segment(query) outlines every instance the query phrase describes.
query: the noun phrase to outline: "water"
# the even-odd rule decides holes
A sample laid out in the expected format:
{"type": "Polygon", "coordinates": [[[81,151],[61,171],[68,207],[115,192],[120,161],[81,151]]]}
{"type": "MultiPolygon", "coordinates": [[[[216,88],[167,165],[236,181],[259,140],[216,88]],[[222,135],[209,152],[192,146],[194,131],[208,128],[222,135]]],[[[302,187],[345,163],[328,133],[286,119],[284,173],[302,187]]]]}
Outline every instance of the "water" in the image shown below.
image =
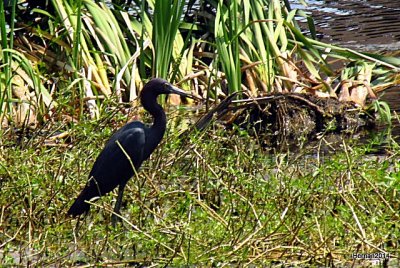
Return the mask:
{"type": "MultiPolygon", "coordinates": [[[[311,0],[307,1],[308,7],[301,5],[298,0],[288,0],[291,4],[292,8],[302,9],[314,19],[318,32],[323,33],[323,42],[334,43],[353,49],[367,51],[400,51],[400,2],[391,0],[366,0],[362,1],[358,0],[311,0]]],[[[299,20],[303,22],[306,20],[299,20]]]]}

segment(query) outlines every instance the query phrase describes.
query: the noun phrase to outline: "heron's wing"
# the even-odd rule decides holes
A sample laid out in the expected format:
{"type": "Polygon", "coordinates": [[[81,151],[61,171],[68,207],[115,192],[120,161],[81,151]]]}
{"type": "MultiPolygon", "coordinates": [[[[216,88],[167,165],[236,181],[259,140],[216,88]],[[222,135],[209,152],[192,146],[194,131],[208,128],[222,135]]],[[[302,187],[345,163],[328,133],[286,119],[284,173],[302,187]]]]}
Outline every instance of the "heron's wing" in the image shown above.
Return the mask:
{"type": "Polygon", "coordinates": [[[143,160],[143,154],[146,137],[144,128],[133,126],[130,128],[125,128],[125,127],[113,135],[99,155],[94,164],[89,176],[89,180],[88,187],[94,191],[93,196],[103,195],[111,191],[119,185],[126,182],[135,174],[135,170],[138,170],[143,160]]]}
{"type": "Polygon", "coordinates": [[[71,215],[79,215],[89,210],[89,205],[84,200],[91,200],[92,198],[104,195],[111,191],[119,185],[124,184],[135,174],[135,170],[139,168],[143,160],[143,154],[146,138],[146,128],[142,123],[136,122],[132,122],[122,128],[114,134],[106,144],[104,148],[100,153],[96,160],[90,173],[88,183],[75,201],[68,212],[71,215]]]}
{"type": "Polygon", "coordinates": [[[120,133],[119,137],[116,138],[115,142],[117,147],[121,150],[125,157],[129,160],[132,166],[132,163],[137,170],[143,161],[143,154],[145,146],[146,138],[146,133],[144,128],[138,128],[134,128],[126,129],[120,133]]]}

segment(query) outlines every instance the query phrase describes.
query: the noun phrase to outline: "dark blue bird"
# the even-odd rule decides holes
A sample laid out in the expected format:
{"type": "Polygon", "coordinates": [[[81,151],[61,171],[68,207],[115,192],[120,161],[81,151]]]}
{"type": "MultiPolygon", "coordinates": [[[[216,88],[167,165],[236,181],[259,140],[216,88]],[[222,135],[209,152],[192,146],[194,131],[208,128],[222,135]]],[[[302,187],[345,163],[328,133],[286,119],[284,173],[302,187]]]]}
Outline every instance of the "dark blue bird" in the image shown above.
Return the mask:
{"type": "MultiPolygon", "coordinates": [[[[124,189],[128,181],[138,170],[144,160],[148,159],[162,139],[166,128],[167,119],[165,113],[162,108],[157,102],[157,97],[161,94],[176,94],[188,97],[194,97],[173,86],[163,79],[154,78],[145,85],[140,96],[140,100],[144,108],[153,116],[154,122],[150,127],[145,125],[141,122],[137,121],[130,122],[114,133],[108,141],[96,160],[90,173],[88,182],[68,211],[68,215],[77,216],[89,211],[90,205],[84,201],[88,201],[95,197],[100,197],[110,192],[118,186],[118,195],[114,210],[114,212],[119,214],[124,189]]],[[[113,214],[113,223],[116,217],[113,214]]]]}

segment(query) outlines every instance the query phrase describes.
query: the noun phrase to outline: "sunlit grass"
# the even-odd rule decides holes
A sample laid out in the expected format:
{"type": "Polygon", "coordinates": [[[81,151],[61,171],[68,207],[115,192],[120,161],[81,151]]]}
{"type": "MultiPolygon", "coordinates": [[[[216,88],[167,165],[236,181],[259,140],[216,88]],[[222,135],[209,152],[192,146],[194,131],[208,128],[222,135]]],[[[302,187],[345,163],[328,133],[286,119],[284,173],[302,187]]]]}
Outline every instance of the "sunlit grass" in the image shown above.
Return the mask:
{"type": "MultiPolygon", "coordinates": [[[[207,266],[242,265],[288,265],[305,263],[316,266],[352,264],[351,253],[387,252],[395,262],[399,255],[399,167],[399,147],[388,138],[385,155],[371,155],[375,149],[371,144],[355,145],[345,140],[330,146],[323,135],[315,147],[300,151],[267,153],[258,141],[244,131],[223,130],[216,126],[200,133],[185,134],[179,142],[180,127],[187,122],[174,122],[193,115],[184,113],[169,122],[169,130],[162,144],[127,186],[122,212],[123,222],[115,229],[111,228],[110,218],[116,195],[108,195],[95,202],[89,215],[79,221],[66,217],[67,210],[86,182],[89,171],[104,143],[114,130],[127,120],[119,101],[98,96],[122,95],[124,89],[131,100],[137,97],[140,84],[153,75],[184,80],[183,86],[204,96],[205,85],[214,92],[224,91],[219,81],[226,79],[228,90],[237,91],[248,88],[254,96],[261,91],[290,90],[299,85],[305,88],[319,84],[318,90],[338,89],[334,83],[365,81],[374,89],[382,89],[391,83],[391,71],[398,71],[399,59],[363,53],[326,44],[304,36],[292,21],[297,11],[287,12],[281,0],[209,1],[215,7],[217,18],[211,11],[207,25],[186,25],[186,30],[198,26],[184,42],[180,31],[183,1],[174,1],[174,6],[165,5],[168,1],[133,1],[144,10],[136,17],[123,10],[115,10],[105,3],[82,0],[83,5],[73,5],[72,1],[52,0],[55,10],[53,17],[41,10],[50,27],[32,29],[23,27],[25,36],[32,36],[33,55],[20,43],[15,49],[4,18],[0,17],[2,41],[0,72],[0,118],[14,116],[13,108],[22,103],[29,106],[35,119],[40,121],[36,128],[5,128],[0,130],[0,261],[1,265],[42,266],[89,266],[151,264],[162,266],[202,265],[207,266]],[[349,60],[347,68],[333,75],[324,57],[349,60]],[[97,116],[89,116],[89,99],[99,108],[97,116]],[[337,150],[326,155],[322,145],[337,150]],[[175,14],[173,21],[161,9],[175,14]],[[22,87],[18,86],[18,77],[23,77],[22,87]],[[21,87],[27,92],[16,96],[21,87]],[[49,139],[60,133],[62,138],[49,139]],[[208,61],[202,59],[202,55],[207,55],[208,61]],[[327,75],[333,78],[321,81],[327,75]]],[[[374,106],[383,121],[390,121],[390,112],[387,105],[376,102],[374,106]]],[[[4,15],[4,3],[0,3],[0,15],[4,15]]]]}
{"type": "MultiPolygon", "coordinates": [[[[366,253],[384,251],[392,254],[392,261],[397,255],[399,234],[399,158],[397,144],[390,143],[386,154],[379,156],[369,155],[369,146],[354,147],[345,141],[338,144],[336,153],[325,154],[316,147],[297,152],[265,153],[256,140],[243,132],[239,134],[216,128],[202,133],[185,135],[185,140],[179,141],[177,137],[180,131],[170,128],[163,143],[143,166],[138,177],[129,181],[122,210],[123,222],[115,229],[111,228],[110,219],[115,195],[109,195],[97,201],[88,216],[78,222],[66,217],[66,211],[85,183],[92,164],[104,142],[111,134],[114,127],[107,120],[79,123],[71,126],[69,137],[55,145],[45,145],[40,135],[28,143],[28,137],[22,137],[18,145],[10,133],[3,133],[0,170],[2,193],[0,200],[0,262],[4,264],[59,265],[152,264],[177,266],[187,264],[217,265],[230,264],[269,264],[273,261],[289,264],[306,262],[312,265],[326,265],[330,263],[352,263],[349,254],[356,252],[366,253]]],[[[118,126],[125,121],[118,115],[114,121],[118,126]]]]}

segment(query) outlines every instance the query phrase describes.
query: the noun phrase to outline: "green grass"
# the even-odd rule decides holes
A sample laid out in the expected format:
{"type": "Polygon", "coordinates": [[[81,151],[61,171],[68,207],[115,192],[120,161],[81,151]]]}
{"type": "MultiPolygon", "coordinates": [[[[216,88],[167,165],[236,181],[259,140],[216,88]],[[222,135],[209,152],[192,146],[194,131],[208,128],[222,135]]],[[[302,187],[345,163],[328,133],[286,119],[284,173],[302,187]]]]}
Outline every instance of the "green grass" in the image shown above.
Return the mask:
{"type": "MultiPolygon", "coordinates": [[[[392,254],[392,262],[398,258],[400,233],[399,218],[400,200],[399,157],[397,143],[389,142],[385,156],[370,155],[372,144],[356,146],[344,142],[337,144],[337,153],[325,154],[316,147],[294,152],[266,154],[254,139],[245,133],[237,134],[215,128],[202,133],[187,135],[188,141],[178,141],[179,127],[169,128],[163,143],[143,166],[138,177],[129,182],[124,198],[125,204],[122,210],[123,223],[113,229],[110,223],[111,211],[116,198],[115,193],[102,198],[93,205],[89,216],[78,222],[65,216],[66,211],[87,180],[87,175],[102,146],[117,125],[123,124],[126,119],[118,112],[112,121],[110,114],[102,114],[102,120],[72,124],[69,128],[59,123],[47,126],[48,130],[70,130],[70,135],[53,146],[45,146],[43,134],[30,139],[23,137],[17,145],[14,133],[3,132],[0,157],[0,183],[2,191],[0,198],[0,263],[7,265],[58,266],[85,265],[131,265],[135,263],[177,266],[189,264],[222,266],[226,264],[272,265],[273,261],[283,264],[305,264],[313,266],[352,263],[351,253],[364,253],[384,251],[392,254]]],[[[169,126],[177,125],[180,118],[191,116],[186,114],[170,115],[169,126]]]]}
{"type": "MultiPolygon", "coordinates": [[[[323,91],[334,86],[333,81],[368,76],[371,67],[377,67],[370,78],[373,89],[386,87],[393,79],[391,72],[398,72],[399,59],[362,53],[322,43],[305,37],[292,23],[296,11],[286,12],[279,1],[233,1],[229,7],[222,1],[212,1],[218,17],[209,19],[207,24],[186,27],[198,37],[183,39],[181,16],[183,1],[175,1],[173,6],[165,5],[165,1],[145,1],[151,6],[150,10],[165,10],[174,15],[172,21],[161,11],[154,18],[143,9],[138,19],[125,12],[116,12],[103,2],[81,1],[84,5],[75,6],[64,0],[52,0],[56,13],[52,16],[45,12],[50,27],[19,28],[29,32],[23,36],[34,36],[36,57],[30,57],[5,27],[4,6],[0,3],[1,56],[5,63],[0,66],[0,119],[7,118],[11,124],[0,130],[0,263],[5,265],[36,266],[94,266],[148,264],[175,266],[194,264],[208,266],[240,265],[301,264],[319,266],[352,264],[350,253],[389,252],[394,261],[399,258],[399,156],[397,143],[388,140],[387,154],[380,156],[368,154],[373,148],[340,142],[333,146],[338,152],[326,155],[319,145],[300,152],[266,153],[259,143],[243,131],[239,134],[214,128],[202,133],[186,135],[187,142],[178,141],[177,137],[190,114],[181,114],[169,121],[169,130],[162,144],[142,168],[138,176],[130,181],[124,197],[123,223],[113,230],[109,221],[116,194],[105,196],[93,204],[91,213],[80,221],[66,217],[66,211],[85,183],[91,167],[106,140],[116,128],[127,121],[117,104],[108,98],[95,100],[100,115],[89,118],[85,97],[126,93],[131,101],[138,95],[140,84],[153,74],[187,82],[179,84],[202,95],[207,87],[217,92],[224,88],[213,77],[225,77],[232,92],[248,87],[254,94],[297,83],[305,88],[320,82],[323,91]],[[13,108],[18,108],[20,103],[29,103],[37,123],[35,131],[19,121],[13,122],[13,108]],[[329,58],[348,58],[352,60],[341,73],[331,74],[321,54],[327,54],[329,58]],[[23,78],[27,99],[14,97],[19,77],[23,78]],[[60,132],[68,133],[65,138],[53,141],[46,139],[60,132]],[[206,52],[212,60],[206,64],[197,52],[206,52]],[[294,68],[299,56],[306,69],[301,70],[294,68]],[[200,38],[202,28],[211,30],[209,37],[200,38]],[[321,82],[320,73],[333,78],[321,82]],[[289,74],[295,75],[295,82],[284,78],[289,74]],[[15,132],[20,125],[25,134],[15,132]],[[214,55],[216,47],[220,56],[214,55]]],[[[375,102],[374,107],[382,119],[390,120],[390,112],[385,104],[375,102]]]]}

